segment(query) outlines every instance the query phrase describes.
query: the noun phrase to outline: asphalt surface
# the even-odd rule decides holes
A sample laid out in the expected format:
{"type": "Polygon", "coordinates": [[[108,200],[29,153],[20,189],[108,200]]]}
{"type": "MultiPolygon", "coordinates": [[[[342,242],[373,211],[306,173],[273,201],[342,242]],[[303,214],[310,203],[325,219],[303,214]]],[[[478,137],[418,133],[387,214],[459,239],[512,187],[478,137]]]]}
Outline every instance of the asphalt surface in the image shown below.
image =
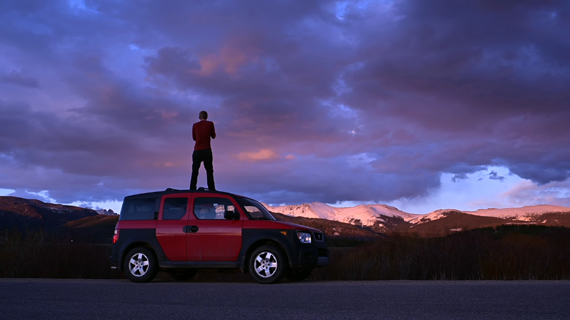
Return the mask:
{"type": "Polygon", "coordinates": [[[263,285],[252,283],[201,283],[153,282],[146,284],[137,284],[123,280],[0,279],[0,319],[335,319],[570,319],[570,281],[421,281],[310,282],[263,285]]]}

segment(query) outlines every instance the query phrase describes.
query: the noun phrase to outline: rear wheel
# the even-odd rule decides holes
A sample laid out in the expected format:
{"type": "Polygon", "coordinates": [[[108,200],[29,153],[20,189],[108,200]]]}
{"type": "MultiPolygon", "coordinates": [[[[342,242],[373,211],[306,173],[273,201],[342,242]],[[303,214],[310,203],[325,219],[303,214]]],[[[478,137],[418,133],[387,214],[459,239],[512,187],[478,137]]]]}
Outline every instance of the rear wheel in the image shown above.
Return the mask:
{"type": "Polygon", "coordinates": [[[287,269],[287,260],[285,254],[283,254],[281,250],[272,245],[264,245],[257,248],[251,253],[249,264],[249,269],[254,279],[260,283],[267,284],[275,283],[281,280],[287,269]]]}
{"type": "Polygon", "coordinates": [[[152,251],[147,248],[143,247],[139,247],[131,250],[127,255],[124,264],[124,269],[127,276],[131,281],[136,282],[149,282],[155,277],[158,270],[158,266],[157,261],[152,251]]]}
{"type": "Polygon", "coordinates": [[[288,280],[295,282],[300,281],[302,281],[308,278],[312,272],[313,268],[308,268],[302,269],[290,269],[285,276],[288,280]]]}

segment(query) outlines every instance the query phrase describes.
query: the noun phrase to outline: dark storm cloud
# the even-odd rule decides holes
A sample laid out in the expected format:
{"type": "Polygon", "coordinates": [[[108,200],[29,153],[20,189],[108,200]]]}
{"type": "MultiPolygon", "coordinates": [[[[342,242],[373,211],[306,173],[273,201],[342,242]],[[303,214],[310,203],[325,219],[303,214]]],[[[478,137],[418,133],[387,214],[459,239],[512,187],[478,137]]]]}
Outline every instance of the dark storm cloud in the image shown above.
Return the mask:
{"type": "Polygon", "coordinates": [[[218,138],[213,142],[217,184],[227,190],[256,196],[271,203],[351,200],[382,201],[426,195],[439,185],[441,172],[454,173],[454,181],[492,165],[506,166],[515,174],[541,184],[568,179],[570,170],[570,134],[567,123],[570,118],[570,37],[570,5],[565,1],[370,1],[354,2],[314,1],[148,1],[142,3],[91,0],[87,1],[10,1],[0,4],[0,58],[8,65],[1,76],[0,161],[3,173],[14,167],[14,174],[1,174],[0,188],[47,190],[58,200],[116,199],[130,191],[187,187],[191,152],[190,129],[200,110],[206,109],[217,126],[218,138]],[[20,87],[37,95],[12,92],[9,86],[20,87]],[[63,98],[51,92],[68,92],[63,98]]]}
{"type": "Polygon", "coordinates": [[[33,88],[38,88],[40,87],[38,79],[27,75],[26,73],[19,70],[13,70],[9,73],[4,75],[0,75],[0,83],[9,83],[19,85],[24,87],[33,88]]]}
{"type": "Polygon", "coordinates": [[[81,116],[97,118],[103,122],[132,132],[142,137],[147,136],[164,136],[174,133],[170,130],[186,122],[189,116],[188,109],[171,101],[170,99],[153,94],[151,88],[141,88],[135,86],[123,76],[114,73],[103,65],[100,58],[96,56],[78,58],[74,64],[78,72],[71,73],[68,78],[69,85],[87,101],[85,105],[71,110],[81,116]]]}
{"type": "MultiPolygon", "coordinates": [[[[398,6],[396,11],[402,15],[401,19],[390,24],[398,32],[393,35],[377,34],[390,37],[390,41],[369,41],[361,47],[361,55],[366,65],[358,71],[350,73],[350,82],[354,82],[353,98],[356,105],[373,108],[385,115],[401,117],[409,121],[417,121],[428,128],[439,129],[444,121],[450,129],[462,130],[459,125],[474,124],[473,120],[483,122],[491,116],[503,119],[519,114],[546,114],[552,112],[561,112],[561,102],[568,99],[568,62],[555,58],[551,51],[570,53],[570,46],[561,39],[559,28],[568,27],[561,17],[553,18],[547,26],[539,26],[537,19],[554,9],[550,6],[514,6],[509,10],[498,9],[479,2],[462,3],[454,2],[425,1],[398,6]],[[377,108],[378,100],[387,102],[384,108],[377,108]]],[[[361,37],[372,37],[371,30],[361,37]]],[[[487,121],[486,127],[495,123],[487,121]]]]}
{"type": "MultiPolygon", "coordinates": [[[[395,6],[395,13],[400,19],[390,24],[395,33],[387,34],[380,31],[381,19],[376,20],[362,34],[361,39],[372,38],[373,32],[379,37],[389,37],[390,41],[368,41],[361,46],[360,59],[364,66],[346,74],[345,80],[352,88],[346,103],[373,115],[372,119],[388,118],[403,123],[417,122],[415,130],[427,128],[427,142],[437,143],[437,155],[426,157],[442,170],[447,170],[444,159],[461,149],[472,148],[471,152],[460,155],[463,160],[478,165],[489,165],[499,159],[511,163],[523,160],[527,156],[532,156],[538,163],[531,165],[528,172],[519,171],[522,177],[535,180],[541,174],[533,174],[533,170],[541,171],[537,155],[564,148],[568,140],[568,129],[565,123],[570,116],[568,107],[570,83],[567,61],[570,56],[570,44],[560,30],[568,30],[568,4],[564,2],[547,2],[540,4],[526,5],[518,2],[499,7],[486,2],[455,3],[434,1],[404,3],[395,6]],[[548,146],[537,146],[546,142],[548,146]]],[[[560,167],[562,172],[567,171],[567,163],[563,159],[569,155],[563,151],[556,160],[551,159],[548,166],[560,167]]]]}

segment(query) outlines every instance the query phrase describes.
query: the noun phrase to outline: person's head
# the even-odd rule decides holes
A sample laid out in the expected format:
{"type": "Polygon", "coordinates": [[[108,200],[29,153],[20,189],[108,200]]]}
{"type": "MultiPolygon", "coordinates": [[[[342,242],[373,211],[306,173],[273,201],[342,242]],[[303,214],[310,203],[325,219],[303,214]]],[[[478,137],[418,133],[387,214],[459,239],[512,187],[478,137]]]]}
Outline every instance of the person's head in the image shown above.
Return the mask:
{"type": "Polygon", "coordinates": [[[203,120],[207,120],[208,116],[208,113],[205,111],[201,111],[199,114],[199,119],[203,120]]]}

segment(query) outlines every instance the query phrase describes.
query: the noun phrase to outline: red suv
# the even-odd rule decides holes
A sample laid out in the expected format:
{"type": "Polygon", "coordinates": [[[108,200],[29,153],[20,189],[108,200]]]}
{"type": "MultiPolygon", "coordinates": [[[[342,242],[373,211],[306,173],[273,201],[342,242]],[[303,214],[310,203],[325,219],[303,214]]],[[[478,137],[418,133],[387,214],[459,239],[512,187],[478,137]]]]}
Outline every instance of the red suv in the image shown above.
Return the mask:
{"type": "Polygon", "coordinates": [[[199,188],[197,191],[168,189],[162,192],[156,192],[134,195],[125,197],[119,220],[115,230],[111,260],[112,268],[123,270],[131,281],[138,282],[150,282],[159,270],[169,272],[176,280],[188,280],[200,269],[239,269],[243,272],[250,272],[255,280],[261,283],[276,283],[284,277],[293,281],[299,281],[308,277],[313,268],[328,265],[329,254],[323,233],[319,230],[300,225],[277,221],[263,205],[255,200],[242,196],[199,188]]]}

